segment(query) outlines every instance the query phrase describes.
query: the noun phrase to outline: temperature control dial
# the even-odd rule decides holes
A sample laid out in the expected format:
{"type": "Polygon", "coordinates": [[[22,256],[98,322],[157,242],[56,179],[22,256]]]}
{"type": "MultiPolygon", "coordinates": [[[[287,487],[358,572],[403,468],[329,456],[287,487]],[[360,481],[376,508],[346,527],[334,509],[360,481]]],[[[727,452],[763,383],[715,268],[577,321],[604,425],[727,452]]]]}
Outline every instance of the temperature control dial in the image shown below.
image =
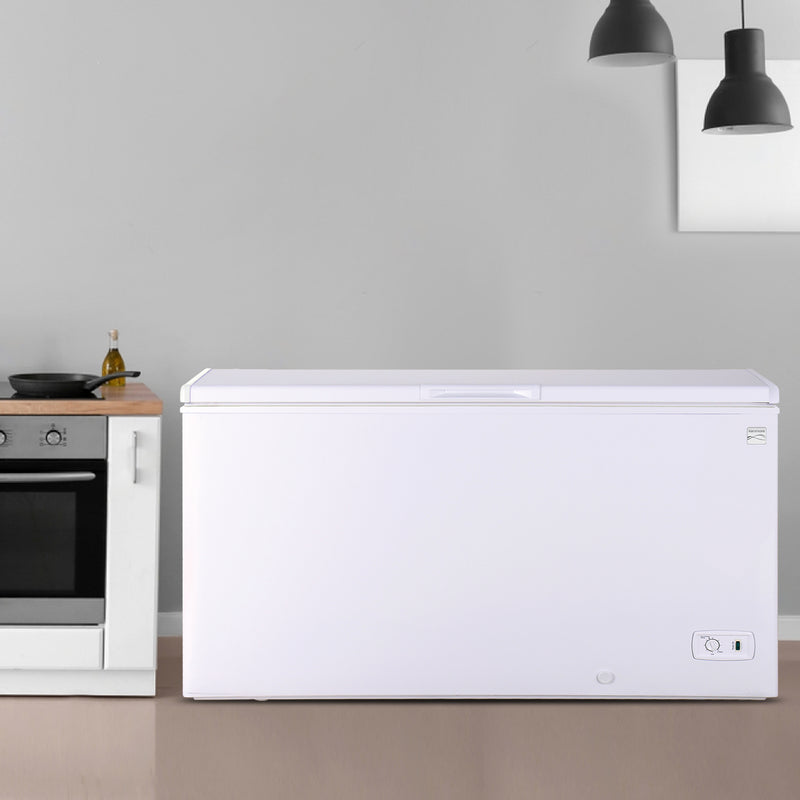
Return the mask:
{"type": "Polygon", "coordinates": [[[738,631],[732,630],[722,631],[706,630],[694,632],[692,636],[692,655],[694,659],[713,661],[732,661],[753,660],[755,653],[755,637],[753,631],[738,631]]]}
{"type": "Polygon", "coordinates": [[[62,434],[58,431],[53,429],[48,431],[45,435],[45,440],[48,445],[57,445],[61,444],[62,440],[62,434]]]}
{"type": "Polygon", "coordinates": [[[0,430],[0,446],[1,446],[6,443],[8,438],[6,432],[2,430],[0,430]]]}

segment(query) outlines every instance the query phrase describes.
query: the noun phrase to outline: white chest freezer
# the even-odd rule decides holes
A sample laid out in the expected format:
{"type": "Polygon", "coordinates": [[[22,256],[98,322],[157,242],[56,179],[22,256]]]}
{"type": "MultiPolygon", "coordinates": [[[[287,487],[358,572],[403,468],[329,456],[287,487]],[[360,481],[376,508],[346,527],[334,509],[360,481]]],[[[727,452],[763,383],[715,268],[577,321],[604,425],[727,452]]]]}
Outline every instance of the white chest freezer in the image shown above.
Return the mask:
{"type": "Polygon", "coordinates": [[[777,695],[777,387],[751,370],[671,371],[332,371],[209,369],[183,386],[184,695],[197,698],[763,698],[777,695]]]}

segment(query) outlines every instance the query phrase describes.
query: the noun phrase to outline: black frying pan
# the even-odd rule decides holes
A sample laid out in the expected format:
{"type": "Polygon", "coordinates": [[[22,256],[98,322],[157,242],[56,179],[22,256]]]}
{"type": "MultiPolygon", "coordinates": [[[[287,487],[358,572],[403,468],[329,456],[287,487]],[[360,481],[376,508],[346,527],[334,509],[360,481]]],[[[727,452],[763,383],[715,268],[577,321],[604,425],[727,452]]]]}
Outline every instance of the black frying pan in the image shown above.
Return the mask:
{"type": "Polygon", "coordinates": [[[34,397],[80,397],[88,395],[99,386],[118,377],[140,377],[140,371],[123,371],[100,377],[95,375],[68,373],[38,373],[18,374],[9,376],[9,382],[16,392],[23,395],[34,397]]]}

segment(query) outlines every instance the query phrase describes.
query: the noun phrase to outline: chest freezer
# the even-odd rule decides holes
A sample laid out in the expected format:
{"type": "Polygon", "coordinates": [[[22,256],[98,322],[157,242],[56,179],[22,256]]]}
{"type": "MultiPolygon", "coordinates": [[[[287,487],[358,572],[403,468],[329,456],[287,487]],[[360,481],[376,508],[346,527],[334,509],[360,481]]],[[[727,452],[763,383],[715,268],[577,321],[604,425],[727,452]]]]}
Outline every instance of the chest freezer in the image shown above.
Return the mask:
{"type": "Polygon", "coordinates": [[[181,389],[183,440],[184,695],[199,698],[762,698],[777,695],[777,386],[751,370],[529,371],[348,371],[206,369],[181,389]]]}

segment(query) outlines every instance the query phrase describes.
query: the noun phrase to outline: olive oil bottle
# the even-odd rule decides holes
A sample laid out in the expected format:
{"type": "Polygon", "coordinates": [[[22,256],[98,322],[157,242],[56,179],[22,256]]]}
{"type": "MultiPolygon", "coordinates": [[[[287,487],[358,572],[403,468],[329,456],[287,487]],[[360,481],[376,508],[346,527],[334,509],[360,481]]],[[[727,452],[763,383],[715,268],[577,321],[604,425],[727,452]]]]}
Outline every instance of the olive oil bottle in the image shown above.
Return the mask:
{"type": "MultiPolygon", "coordinates": [[[[108,332],[109,342],[109,346],[108,351],[102,363],[102,376],[125,370],[125,364],[118,347],[118,329],[113,329],[108,332]]],[[[125,377],[121,377],[110,380],[107,385],[112,386],[123,386],[127,383],[125,377]]]]}

